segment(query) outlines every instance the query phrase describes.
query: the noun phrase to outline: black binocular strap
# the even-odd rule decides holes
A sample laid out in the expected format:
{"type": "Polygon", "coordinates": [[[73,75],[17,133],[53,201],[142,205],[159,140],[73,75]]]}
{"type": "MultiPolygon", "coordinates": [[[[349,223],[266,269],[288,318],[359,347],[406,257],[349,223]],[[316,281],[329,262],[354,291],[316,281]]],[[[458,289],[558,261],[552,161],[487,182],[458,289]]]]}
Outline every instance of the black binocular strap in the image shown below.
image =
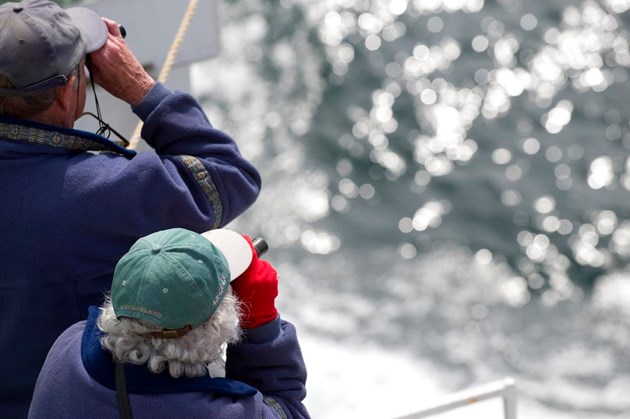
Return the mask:
{"type": "Polygon", "coordinates": [[[119,362],[115,360],[115,383],[116,387],[117,399],[119,411],[119,415],[121,419],[132,419],[127,388],[125,374],[124,363],[119,362]]]}

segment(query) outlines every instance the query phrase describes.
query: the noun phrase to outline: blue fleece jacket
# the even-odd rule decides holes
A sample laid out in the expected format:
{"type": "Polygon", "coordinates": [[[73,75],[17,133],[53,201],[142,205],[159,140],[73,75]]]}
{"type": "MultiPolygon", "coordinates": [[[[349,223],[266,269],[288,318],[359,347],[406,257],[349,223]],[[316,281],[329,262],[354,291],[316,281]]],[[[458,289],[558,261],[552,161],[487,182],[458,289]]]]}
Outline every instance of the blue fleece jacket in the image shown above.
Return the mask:
{"type": "Polygon", "coordinates": [[[142,136],[155,151],[137,153],[123,148],[106,139],[90,133],[0,117],[0,266],[0,418],[25,418],[36,379],[50,346],[67,327],[85,318],[88,305],[101,305],[104,292],[110,288],[111,278],[116,262],[138,238],[162,229],[181,227],[200,232],[223,226],[247,209],[259,194],[261,180],[256,169],[242,157],[234,141],[226,134],[212,127],[199,104],[188,94],[170,91],[158,83],[134,111],[144,122],[142,136]]]}
{"type": "MultiPolygon", "coordinates": [[[[289,322],[278,319],[255,329],[247,330],[245,341],[228,347],[226,378],[172,378],[168,373],[154,374],[148,371],[145,366],[126,365],[126,378],[132,417],[136,419],[209,418],[236,419],[309,418],[302,401],[306,395],[305,385],[306,371],[294,327],[289,322]]],[[[56,341],[47,357],[38,380],[29,414],[29,419],[54,418],[81,419],[113,419],[119,417],[114,378],[114,367],[111,354],[100,347],[99,339],[101,333],[96,326],[99,310],[91,306],[88,320],[71,326],[56,341]]]]}

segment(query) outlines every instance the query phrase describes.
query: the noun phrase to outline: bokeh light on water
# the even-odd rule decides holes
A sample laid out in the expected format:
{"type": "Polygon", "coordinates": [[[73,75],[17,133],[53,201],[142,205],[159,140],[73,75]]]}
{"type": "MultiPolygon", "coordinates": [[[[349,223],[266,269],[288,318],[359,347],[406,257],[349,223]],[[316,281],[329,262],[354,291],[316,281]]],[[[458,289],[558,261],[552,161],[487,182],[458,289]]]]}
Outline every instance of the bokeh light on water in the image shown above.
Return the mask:
{"type": "Polygon", "coordinates": [[[343,0],[258,2],[244,0],[227,2],[222,12],[222,56],[197,68],[196,80],[214,124],[234,134],[245,154],[254,160],[264,176],[263,194],[253,208],[235,222],[235,227],[265,236],[273,249],[268,256],[281,267],[284,308],[309,333],[342,341],[377,342],[385,347],[405,348],[449,371],[439,378],[454,388],[506,374],[516,375],[523,395],[556,409],[573,411],[576,418],[624,414],[630,406],[620,394],[630,390],[627,349],[630,339],[624,306],[630,303],[626,267],[630,253],[630,144],[628,68],[630,64],[630,0],[565,0],[553,2],[514,0],[343,0]]]}

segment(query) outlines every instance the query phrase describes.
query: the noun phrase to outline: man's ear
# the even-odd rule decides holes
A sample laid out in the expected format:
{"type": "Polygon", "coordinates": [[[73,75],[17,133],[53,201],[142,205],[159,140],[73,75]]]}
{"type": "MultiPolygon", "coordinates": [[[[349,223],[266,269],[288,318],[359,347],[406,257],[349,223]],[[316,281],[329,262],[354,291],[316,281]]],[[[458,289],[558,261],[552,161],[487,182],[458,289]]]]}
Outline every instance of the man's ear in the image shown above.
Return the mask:
{"type": "Polygon", "coordinates": [[[74,107],[76,107],[77,95],[76,77],[74,74],[69,77],[68,82],[64,85],[57,88],[55,93],[55,97],[56,101],[62,110],[66,112],[74,112],[74,107]]]}

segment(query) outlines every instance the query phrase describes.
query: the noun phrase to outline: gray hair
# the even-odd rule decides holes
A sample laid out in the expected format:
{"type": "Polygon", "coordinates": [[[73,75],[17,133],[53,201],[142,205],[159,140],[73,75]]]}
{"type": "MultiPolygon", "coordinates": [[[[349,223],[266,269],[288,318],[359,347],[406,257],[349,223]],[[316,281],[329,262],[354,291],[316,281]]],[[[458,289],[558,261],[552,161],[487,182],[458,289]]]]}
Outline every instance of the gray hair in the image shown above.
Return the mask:
{"type": "Polygon", "coordinates": [[[140,320],[126,317],[117,319],[112,306],[111,298],[107,298],[101,309],[97,325],[104,334],[100,340],[103,347],[110,352],[116,360],[139,365],[145,364],[152,373],[161,373],[167,366],[170,375],[176,378],[181,376],[198,377],[207,374],[207,364],[223,361],[225,343],[236,343],[242,337],[242,331],[239,325],[240,311],[240,303],[230,291],[209,319],[182,337],[174,339],[164,339],[140,336],[145,333],[160,329],[156,325],[140,320]]]}
{"type": "MultiPolygon", "coordinates": [[[[50,89],[27,96],[16,96],[0,94],[0,115],[19,118],[25,118],[42,113],[49,109],[53,104],[55,100],[58,87],[50,89]]],[[[0,88],[15,88],[15,85],[4,75],[0,74],[0,88]]],[[[78,90],[78,83],[79,67],[83,61],[81,61],[72,71],[68,76],[68,79],[75,75],[75,84],[74,88],[78,90]]]]}

